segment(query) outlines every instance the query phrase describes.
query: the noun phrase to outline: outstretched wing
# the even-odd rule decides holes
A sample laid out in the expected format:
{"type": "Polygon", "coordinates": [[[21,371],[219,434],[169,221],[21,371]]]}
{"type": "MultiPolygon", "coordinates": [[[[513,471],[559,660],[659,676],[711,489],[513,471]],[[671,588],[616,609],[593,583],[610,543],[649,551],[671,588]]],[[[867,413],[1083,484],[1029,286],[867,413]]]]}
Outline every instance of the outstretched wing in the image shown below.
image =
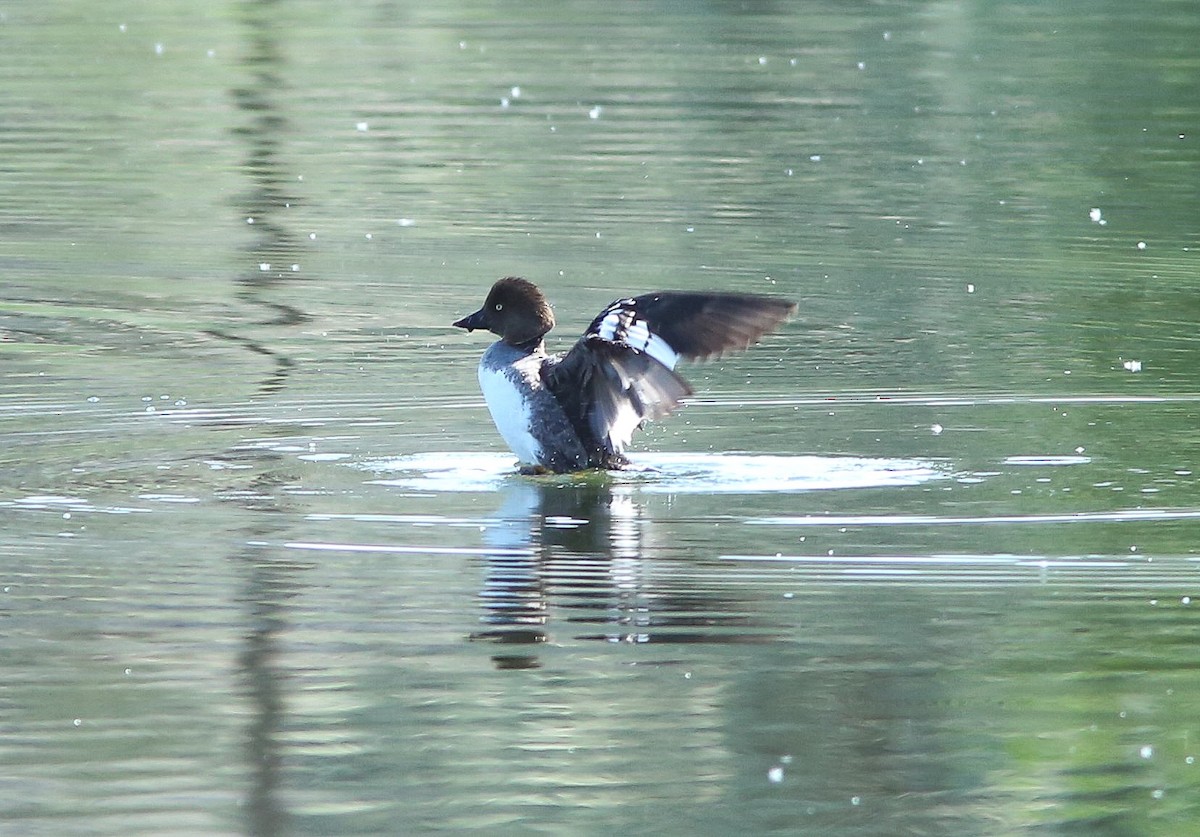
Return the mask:
{"type": "MultiPolygon", "coordinates": [[[[782,298],[749,294],[660,292],[614,302],[596,318],[585,334],[596,333],[605,338],[625,342],[632,346],[653,352],[655,347],[665,343],[675,355],[694,360],[703,360],[717,357],[727,352],[745,349],[766,333],[775,329],[795,311],[797,304],[782,298]],[[652,336],[647,342],[644,336],[647,332],[652,336]]],[[[675,359],[668,358],[671,362],[665,364],[673,367],[675,359]]]]}
{"type": "Polygon", "coordinates": [[[555,364],[548,364],[543,373],[544,384],[555,394],[588,452],[591,467],[611,467],[618,465],[634,431],[645,421],[662,417],[674,409],[693,389],[673,370],[679,358],[706,359],[744,348],[781,323],[795,308],[795,304],[779,298],[740,294],[663,292],[615,301],[598,315],[575,346],[555,364]]]}

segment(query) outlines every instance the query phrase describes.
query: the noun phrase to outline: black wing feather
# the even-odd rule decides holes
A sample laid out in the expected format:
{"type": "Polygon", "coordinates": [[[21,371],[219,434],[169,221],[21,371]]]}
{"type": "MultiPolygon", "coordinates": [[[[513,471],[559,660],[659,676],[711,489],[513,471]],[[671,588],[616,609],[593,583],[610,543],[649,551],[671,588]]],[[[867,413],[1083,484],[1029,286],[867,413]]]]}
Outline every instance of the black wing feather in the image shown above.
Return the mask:
{"type": "Polygon", "coordinates": [[[661,337],[679,354],[689,359],[704,360],[717,357],[729,351],[745,349],[766,333],[775,329],[796,310],[796,304],[783,298],[746,294],[720,293],[658,292],[616,302],[598,317],[588,330],[598,329],[604,318],[618,305],[630,306],[648,325],[650,330],[661,337]]]}
{"type": "Polygon", "coordinates": [[[595,336],[585,336],[557,363],[543,367],[544,384],[556,397],[588,453],[590,467],[616,468],[626,463],[622,453],[633,431],[644,421],[663,417],[677,407],[681,399],[693,393],[688,383],[668,367],[642,352],[621,344],[603,340],[595,336]]]}

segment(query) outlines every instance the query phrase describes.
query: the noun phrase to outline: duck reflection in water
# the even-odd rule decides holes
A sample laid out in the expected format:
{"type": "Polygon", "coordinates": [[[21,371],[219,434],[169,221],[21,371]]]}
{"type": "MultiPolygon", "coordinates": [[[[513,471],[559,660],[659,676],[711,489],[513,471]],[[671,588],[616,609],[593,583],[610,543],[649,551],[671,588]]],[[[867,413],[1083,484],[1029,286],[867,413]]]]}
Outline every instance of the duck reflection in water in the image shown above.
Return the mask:
{"type": "MultiPolygon", "coordinates": [[[[470,635],[472,640],[528,647],[549,641],[554,612],[565,612],[562,620],[569,624],[597,625],[602,628],[572,638],[617,643],[711,642],[760,642],[770,638],[762,634],[726,630],[729,626],[749,627],[752,620],[726,590],[702,591],[672,583],[667,549],[656,542],[650,518],[637,503],[635,486],[592,477],[579,481],[510,479],[501,490],[503,501],[486,533],[486,574],[480,597],[485,613],[480,619],[487,627],[470,635]]],[[[541,666],[537,655],[511,652],[492,656],[498,668],[532,668],[541,666]]]]}

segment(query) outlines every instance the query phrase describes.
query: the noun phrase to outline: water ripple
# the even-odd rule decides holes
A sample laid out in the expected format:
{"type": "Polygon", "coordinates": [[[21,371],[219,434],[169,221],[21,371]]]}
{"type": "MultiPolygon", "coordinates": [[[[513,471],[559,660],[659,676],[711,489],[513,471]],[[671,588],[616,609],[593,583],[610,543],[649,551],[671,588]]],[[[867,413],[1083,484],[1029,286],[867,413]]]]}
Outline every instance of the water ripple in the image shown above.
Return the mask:
{"type": "Polygon", "coordinates": [[[870,526],[1032,524],[1094,522],[1162,521],[1200,519],[1200,509],[1185,508],[1175,509],[1155,509],[1135,508],[1092,512],[1087,511],[1049,514],[962,516],[912,515],[775,516],[771,517],[748,518],[744,522],[751,524],[777,526],[870,526]]]}

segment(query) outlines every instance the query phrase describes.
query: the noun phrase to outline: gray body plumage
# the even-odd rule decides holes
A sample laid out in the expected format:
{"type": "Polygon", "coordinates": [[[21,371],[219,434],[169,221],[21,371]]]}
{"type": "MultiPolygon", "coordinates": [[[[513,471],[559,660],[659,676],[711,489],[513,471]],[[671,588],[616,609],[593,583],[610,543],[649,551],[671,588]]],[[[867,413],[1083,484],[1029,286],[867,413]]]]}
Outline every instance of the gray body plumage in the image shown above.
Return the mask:
{"type": "Polygon", "coordinates": [[[496,341],[482,356],[479,366],[479,380],[487,405],[499,432],[524,466],[543,467],[558,473],[588,468],[588,454],[556,397],[546,387],[542,376],[545,368],[554,366],[560,358],[547,356],[540,345],[532,351],[512,346],[502,341],[496,341]]]}

